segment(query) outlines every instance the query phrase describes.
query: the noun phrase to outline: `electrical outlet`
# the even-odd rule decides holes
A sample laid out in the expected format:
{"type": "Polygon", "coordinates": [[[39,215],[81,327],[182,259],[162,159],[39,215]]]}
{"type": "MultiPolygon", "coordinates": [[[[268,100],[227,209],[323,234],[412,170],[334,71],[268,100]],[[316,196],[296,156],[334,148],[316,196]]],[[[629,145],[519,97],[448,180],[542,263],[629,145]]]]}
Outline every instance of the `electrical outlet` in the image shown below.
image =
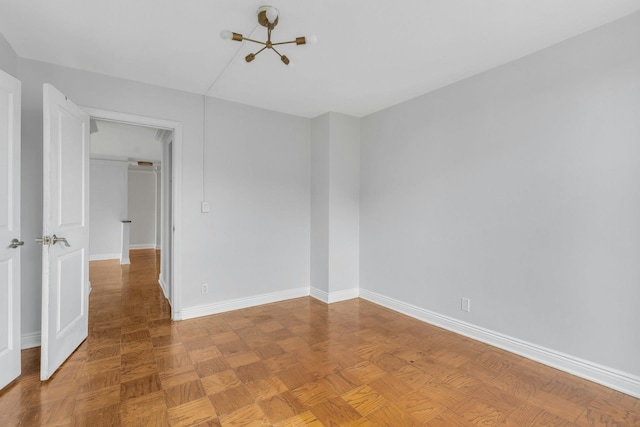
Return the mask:
{"type": "Polygon", "coordinates": [[[201,286],[201,293],[203,294],[207,294],[208,292],[208,283],[202,283],[201,286]]]}
{"type": "Polygon", "coordinates": [[[468,298],[462,298],[461,301],[461,310],[466,312],[470,312],[470,299],[468,298]]]}

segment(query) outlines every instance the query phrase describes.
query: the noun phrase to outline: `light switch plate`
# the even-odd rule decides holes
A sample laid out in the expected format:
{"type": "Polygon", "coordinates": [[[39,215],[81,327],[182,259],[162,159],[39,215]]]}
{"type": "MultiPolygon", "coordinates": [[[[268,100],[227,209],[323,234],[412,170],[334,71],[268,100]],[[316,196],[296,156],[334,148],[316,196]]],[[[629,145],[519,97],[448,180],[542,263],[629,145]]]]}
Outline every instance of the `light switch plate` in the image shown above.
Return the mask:
{"type": "Polygon", "coordinates": [[[201,212],[204,213],[209,213],[210,209],[209,202],[205,201],[202,201],[201,206],[201,212]]]}

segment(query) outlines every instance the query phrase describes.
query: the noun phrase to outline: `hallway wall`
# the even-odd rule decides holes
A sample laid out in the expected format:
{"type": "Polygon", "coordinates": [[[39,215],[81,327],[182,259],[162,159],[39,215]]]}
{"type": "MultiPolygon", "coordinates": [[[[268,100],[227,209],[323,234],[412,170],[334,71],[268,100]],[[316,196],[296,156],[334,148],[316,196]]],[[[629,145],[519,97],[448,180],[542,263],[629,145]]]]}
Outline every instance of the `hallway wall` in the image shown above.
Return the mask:
{"type": "Polygon", "coordinates": [[[156,223],[161,219],[157,217],[158,204],[160,204],[156,197],[159,195],[156,185],[157,179],[155,170],[142,170],[130,169],[128,172],[128,214],[129,218],[132,222],[130,227],[130,249],[147,249],[156,247],[157,234],[157,227],[156,223]]]}
{"type": "Polygon", "coordinates": [[[128,205],[127,193],[128,189],[128,162],[124,161],[102,160],[91,159],[90,164],[90,260],[111,259],[119,259],[121,254],[121,220],[127,219],[128,205]]]}
{"type": "Polygon", "coordinates": [[[18,56],[6,39],[2,33],[0,33],[0,69],[16,77],[17,77],[17,70],[18,56]]]}

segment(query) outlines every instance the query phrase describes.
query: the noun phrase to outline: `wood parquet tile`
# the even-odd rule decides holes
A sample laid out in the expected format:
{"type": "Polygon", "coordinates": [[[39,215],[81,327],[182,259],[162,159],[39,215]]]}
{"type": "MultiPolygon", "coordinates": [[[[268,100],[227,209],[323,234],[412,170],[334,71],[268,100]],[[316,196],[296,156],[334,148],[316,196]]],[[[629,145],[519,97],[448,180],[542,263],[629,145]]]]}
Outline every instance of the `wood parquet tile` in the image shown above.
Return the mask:
{"type": "Polygon", "coordinates": [[[292,426],[524,426],[640,426],[640,400],[424,323],[359,299],[327,305],[308,297],[179,322],[170,321],[170,308],[157,283],[159,259],[155,251],[132,251],[129,267],[113,261],[91,262],[91,286],[89,337],[48,382],[39,382],[39,348],[23,350],[23,375],[0,393],[0,426],[292,426]]]}

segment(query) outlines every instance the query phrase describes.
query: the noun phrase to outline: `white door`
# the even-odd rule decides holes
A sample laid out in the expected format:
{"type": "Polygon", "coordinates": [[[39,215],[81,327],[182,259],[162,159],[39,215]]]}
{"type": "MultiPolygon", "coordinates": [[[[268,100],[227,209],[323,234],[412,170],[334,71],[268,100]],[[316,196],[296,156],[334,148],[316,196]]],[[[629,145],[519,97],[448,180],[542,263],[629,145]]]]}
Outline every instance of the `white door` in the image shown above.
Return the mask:
{"type": "Polygon", "coordinates": [[[21,371],[21,364],[20,294],[20,247],[23,243],[20,239],[20,127],[21,101],[21,84],[17,79],[0,70],[0,390],[19,375],[21,371]]]}
{"type": "Polygon", "coordinates": [[[43,145],[44,173],[42,273],[42,309],[41,380],[47,380],[88,335],[88,304],[89,282],[88,278],[89,210],[89,115],[51,85],[45,84],[43,90],[44,132],[43,145]]]}

